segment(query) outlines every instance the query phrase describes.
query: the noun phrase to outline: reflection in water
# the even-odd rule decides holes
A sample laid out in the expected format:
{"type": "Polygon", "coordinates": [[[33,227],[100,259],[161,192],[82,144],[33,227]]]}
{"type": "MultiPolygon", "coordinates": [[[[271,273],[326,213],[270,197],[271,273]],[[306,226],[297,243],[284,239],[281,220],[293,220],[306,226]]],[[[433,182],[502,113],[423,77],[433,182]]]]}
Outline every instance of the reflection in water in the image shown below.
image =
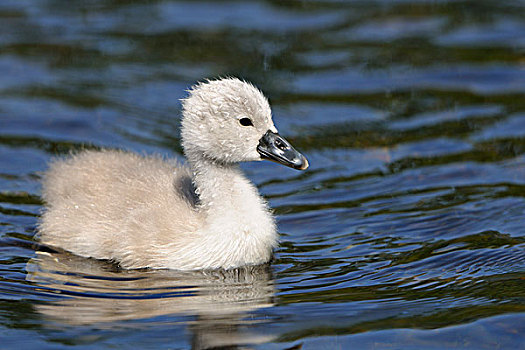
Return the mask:
{"type": "Polygon", "coordinates": [[[37,257],[30,260],[27,266],[27,279],[36,284],[45,292],[58,293],[66,297],[57,300],[35,305],[36,310],[50,322],[77,326],[98,324],[107,328],[122,321],[160,318],[171,315],[195,316],[189,328],[193,334],[193,349],[201,349],[257,343],[271,340],[266,336],[251,334],[246,329],[249,323],[246,319],[249,312],[273,305],[274,286],[269,265],[248,266],[239,269],[187,272],[164,270],[121,270],[116,266],[109,263],[79,257],[66,253],[37,252],[37,257]]]}

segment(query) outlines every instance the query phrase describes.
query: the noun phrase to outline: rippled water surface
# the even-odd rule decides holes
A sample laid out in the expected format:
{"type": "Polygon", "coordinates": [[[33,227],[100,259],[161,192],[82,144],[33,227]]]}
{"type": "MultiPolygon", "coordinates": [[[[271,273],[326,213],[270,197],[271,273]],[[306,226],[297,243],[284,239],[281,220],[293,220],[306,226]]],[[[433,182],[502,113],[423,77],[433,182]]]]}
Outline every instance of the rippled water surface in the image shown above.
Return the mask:
{"type": "Polygon", "coordinates": [[[207,348],[308,349],[523,349],[525,325],[525,3],[521,1],[197,1],[114,1],[2,0],[0,10],[0,348],[64,348],[203,349],[207,348]],[[239,76],[255,83],[270,97],[279,131],[310,158],[311,169],[300,173],[269,162],[242,165],[276,212],[282,243],[271,265],[232,270],[184,273],[173,271],[122,271],[111,264],[48,251],[33,239],[41,207],[39,178],[52,157],[82,148],[99,147],[120,148],[181,158],[179,139],[180,98],[194,81],[225,75],[239,76]]]}

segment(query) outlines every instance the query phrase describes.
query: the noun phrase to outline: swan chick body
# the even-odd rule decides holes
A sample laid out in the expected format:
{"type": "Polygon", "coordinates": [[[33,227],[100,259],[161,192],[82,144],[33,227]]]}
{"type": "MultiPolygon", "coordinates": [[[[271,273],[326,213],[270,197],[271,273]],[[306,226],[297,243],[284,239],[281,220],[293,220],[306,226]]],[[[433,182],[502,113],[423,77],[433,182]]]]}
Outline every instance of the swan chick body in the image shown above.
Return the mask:
{"type": "Polygon", "coordinates": [[[154,156],[146,157],[129,152],[112,150],[84,151],[72,156],[54,161],[44,176],[42,193],[46,206],[39,223],[38,232],[41,243],[61,248],[81,256],[115,261],[125,268],[165,268],[187,270],[236,267],[267,262],[277,244],[278,237],[275,222],[266,203],[238,166],[239,162],[269,159],[297,169],[305,169],[308,165],[306,159],[278,134],[272,120],[270,106],[260,91],[250,84],[234,78],[227,78],[199,84],[193,87],[183,104],[181,139],[187,161],[186,165],[154,156]]]}

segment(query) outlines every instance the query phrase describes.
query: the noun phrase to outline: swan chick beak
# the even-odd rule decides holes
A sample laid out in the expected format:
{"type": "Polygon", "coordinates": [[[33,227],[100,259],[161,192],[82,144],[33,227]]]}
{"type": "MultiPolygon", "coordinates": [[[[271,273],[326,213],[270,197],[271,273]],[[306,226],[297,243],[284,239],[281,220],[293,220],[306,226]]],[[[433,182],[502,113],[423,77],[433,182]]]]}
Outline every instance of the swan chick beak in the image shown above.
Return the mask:
{"type": "Polygon", "coordinates": [[[308,168],[309,164],[304,155],[299,152],[284,138],[277,133],[268,130],[259,141],[257,148],[257,150],[263,159],[271,160],[289,167],[300,170],[304,170],[308,168]]]}

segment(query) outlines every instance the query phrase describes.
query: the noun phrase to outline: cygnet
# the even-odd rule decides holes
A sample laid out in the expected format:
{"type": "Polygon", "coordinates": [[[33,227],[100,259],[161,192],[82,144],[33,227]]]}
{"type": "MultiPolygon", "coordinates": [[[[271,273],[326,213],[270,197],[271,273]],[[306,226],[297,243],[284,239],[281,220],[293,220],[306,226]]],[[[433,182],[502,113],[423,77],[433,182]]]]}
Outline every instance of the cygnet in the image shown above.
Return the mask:
{"type": "Polygon", "coordinates": [[[270,260],[278,239],[275,221],[265,201],[239,168],[239,162],[250,161],[271,160],[302,171],[308,167],[308,160],[279,134],[273,123],[269,103],[262,93],[253,85],[235,78],[225,78],[197,84],[189,90],[189,96],[182,100],[181,140],[187,162],[185,166],[158,156],[147,157],[124,151],[111,150],[87,151],[53,161],[43,180],[43,196],[45,207],[38,226],[38,236],[43,244],[60,248],[81,256],[114,261],[124,268],[161,268],[185,270],[228,268],[264,263],[270,260]]]}

